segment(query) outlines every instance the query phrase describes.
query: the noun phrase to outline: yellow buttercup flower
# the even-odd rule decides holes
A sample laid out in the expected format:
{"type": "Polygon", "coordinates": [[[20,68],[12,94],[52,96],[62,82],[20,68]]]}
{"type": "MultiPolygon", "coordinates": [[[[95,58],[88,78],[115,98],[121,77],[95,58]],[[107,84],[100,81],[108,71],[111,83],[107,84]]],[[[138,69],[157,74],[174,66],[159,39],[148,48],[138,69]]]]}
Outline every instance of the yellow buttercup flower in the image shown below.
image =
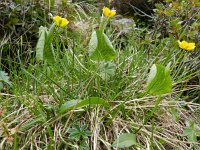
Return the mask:
{"type": "Polygon", "coordinates": [[[180,40],[178,40],[179,47],[185,50],[189,51],[193,50],[196,46],[195,47],[195,43],[189,43],[185,41],[180,42],[180,40]]]}
{"type": "Polygon", "coordinates": [[[60,16],[56,16],[54,17],[53,18],[53,19],[57,26],[60,26],[62,18],[60,16]]]}
{"type": "Polygon", "coordinates": [[[116,10],[111,10],[107,7],[105,7],[102,9],[103,11],[104,16],[109,17],[109,18],[115,16],[116,14],[116,10]]]}
{"type": "Polygon", "coordinates": [[[62,22],[60,26],[63,27],[67,26],[69,22],[66,18],[62,18],[62,22]]]}
{"type": "Polygon", "coordinates": [[[57,16],[53,17],[53,19],[57,26],[66,27],[67,26],[69,22],[66,18],[61,18],[60,16],[57,16]]]}

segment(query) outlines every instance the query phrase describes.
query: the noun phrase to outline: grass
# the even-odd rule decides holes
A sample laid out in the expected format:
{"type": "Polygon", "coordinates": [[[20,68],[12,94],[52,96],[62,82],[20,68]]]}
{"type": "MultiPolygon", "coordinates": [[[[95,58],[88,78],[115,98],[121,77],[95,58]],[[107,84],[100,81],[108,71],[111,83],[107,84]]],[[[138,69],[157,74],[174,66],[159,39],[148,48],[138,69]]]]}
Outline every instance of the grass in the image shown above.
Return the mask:
{"type": "MultiPolygon", "coordinates": [[[[10,60],[9,67],[12,86],[10,87],[6,86],[1,93],[0,102],[0,149],[108,149],[112,149],[112,143],[123,133],[135,133],[141,126],[142,128],[136,134],[137,145],[129,149],[200,149],[198,135],[194,135],[192,141],[188,135],[185,135],[185,129],[191,129],[191,134],[199,130],[199,96],[200,90],[199,81],[200,77],[199,66],[199,55],[192,55],[199,51],[199,46],[192,52],[184,51],[178,48],[176,40],[171,37],[162,39],[154,39],[154,41],[145,40],[143,37],[147,29],[143,32],[140,28],[133,28],[129,34],[123,35],[112,25],[107,27],[105,31],[112,42],[117,53],[117,58],[109,63],[113,65],[108,72],[111,74],[109,78],[104,78],[104,72],[100,72],[101,63],[97,64],[90,60],[87,54],[89,38],[88,35],[97,26],[98,18],[87,16],[79,6],[76,10],[79,15],[74,22],[85,22],[88,28],[80,34],[75,31],[68,31],[68,37],[65,34],[55,37],[54,45],[56,54],[56,62],[50,65],[47,61],[41,62],[37,62],[30,49],[24,50],[22,45],[29,43],[22,37],[18,44],[17,58],[14,59],[8,56],[5,60],[10,60]],[[145,92],[149,70],[154,63],[161,64],[165,66],[171,61],[171,74],[173,82],[173,88],[171,93],[162,95],[162,99],[160,104],[152,119],[145,123],[145,118],[150,114],[156,103],[157,96],[149,95],[145,92]],[[104,99],[109,105],[107,108],[100,105],[89,105],[72,109],[63,113],[59,112],[61,106],[66,102],[73,100],[82,100],[91,97],[96,97],[104,99]]],[[[88,7],[95,8],[87,4],[88,7]]]]}

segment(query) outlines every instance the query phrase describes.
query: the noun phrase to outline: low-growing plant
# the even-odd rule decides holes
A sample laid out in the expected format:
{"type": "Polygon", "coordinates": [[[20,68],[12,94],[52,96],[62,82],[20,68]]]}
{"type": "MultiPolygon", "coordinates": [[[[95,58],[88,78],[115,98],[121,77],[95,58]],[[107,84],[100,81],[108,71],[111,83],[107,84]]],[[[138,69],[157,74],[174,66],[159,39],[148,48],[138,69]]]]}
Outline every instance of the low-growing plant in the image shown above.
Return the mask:
{"type": "Polygon", "coordinates": [[[75,141],[73,142],[76,143],[80,143],[77,149],[84,150],[88,150],[89,148],[89,146],[87,142],[88,138],[92,135],[92,132],[86,129],[89,127],[86,125],[81,126],[77,124],[75,124],[70,128],[68,129],[69,137],[68,135],[69,140],[75,141]]]}
{"type": "Polygon", "coordinates": [[[199,10],[200,2],[197,0],[186,1],[182,1],[176,0],[177,1],[169,0],[165,0],[165,2],[161,4],[156,4],[155,15],[154,20],[155,18],[154,31],[155,31],[154,35],[157,35],[158,33],[163,37],[167,37],[169,36],[176,37],[176,39],[190,40],[195,42],[196,43],[200,42],[199,41],[200,29],[199,31],[200,26],[198,22],[199,22],[200,15],[199,10]]]}
{"type": "Polygon", "coordinates": [[[11,82],[10,82],[8,74],[5,72],[0,70],[0,92],[3,88],[5,83],[6,84],[7,84],[11,86],[11,82]]]}
{"type": "MultiPolygon", "coordinates": [[[[23,42],[19,43],[19,47],[16,60],[12,60],[16,65],[20,64],[20,69],[11,65],[9,77],[5,72],[1,72],[0,77],[0,82],[7,84],[12,83],[10,90],[0,93],[0,149],[108,149],[116,148],[145,149],[188,149],[193,146],[198,149],[200,146],[198,136],[198,121],[195,116],[195,111],[199,108],[199,104],[187,100],[192,100],[193,97],[198,98],[195,94],[184,96],[185,92],[199,92],[199,87],[197,81],[190,86],[186,83],[195,78],[199,78],[199,71],[195,67],[199,56],[194,56],[199,47],[197,43],[191,40],[183,39],[176,39],[176,37],[161,38],[156,32],[156,39],[151,38],[151,31],[147,28],[143,29],[133,26],[132,30],[126,35],[126,39],[121,35],[121,31],[117,31],[111,22],[116,19],[117,11],[106,7],[102,8],[102,14],[95,13],[90,13],[93,17],[87,16],[79,4],[74,4],[77,15],[74,20],[62,13],[53,15],[51,19],[44,25],[38,28],[38,40],[34,50],[36,53],[28,64],[22,61],[20,53],[23,49],[21,46],[23,42]],[[87,39],[82,38],[82,34],[75,34],[71,30],[71,25],[84,20],[90,21],[89,32],[84,35],[87,39]],[[184,124],[189,119],[193,120],[190,125],[184,124]],[[189,59],[193,55],[193,60],[189,59]]],[[[84,7],[90,7],[89,4],[84,7]]],[[[23,37],[19,40],[23,41],[23,37]]]]}

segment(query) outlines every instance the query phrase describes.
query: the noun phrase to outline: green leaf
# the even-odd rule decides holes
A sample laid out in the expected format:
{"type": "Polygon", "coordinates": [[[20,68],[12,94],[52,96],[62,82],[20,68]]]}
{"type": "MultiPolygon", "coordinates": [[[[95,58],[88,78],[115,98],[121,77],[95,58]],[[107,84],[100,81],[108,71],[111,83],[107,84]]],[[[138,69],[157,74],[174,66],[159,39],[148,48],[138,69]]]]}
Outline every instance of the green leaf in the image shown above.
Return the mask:
{"type": "Polygon", "coordinates": [[[42,26],[40,26],[39,31],[39,37],[36,47],[36,60],[39,61],[43,61],[43,55],[45,44],[45,35],[48,34],[47,28],[42,26]]]}
{"type": "Polygon", "coordinates": [[[121,135],[114,141],[115,142],[111,145],[114,147],[119,148],[123,148],[132,146],[137,144],[135,134],[130,133],[126,133],[121,135]]]}
{"type": "Polygon", "coordinates": [[[183,135],[188,137],[188,141],[191,142],[197,142],[197,136],[199,136],[200,135],[200,131],[198,126],[196,126],[198,125],[194,123],[196,122],[190,121],[189,126],[185,129],[184,130],[183,135]]]}
{"type": "Polygon", "coordinates": [[[155,64],[151,67],[149,75],[147,82],[147,87],[146,89],[147,93],[155,95],[159,95],[171,92],[172,87],[172,83],[170,73],[170,63],[166,66],[168,67],[164,67],[164,66],[159,64],[155,64]]]}
{"type": "Polygon", "coordinates": [[[42,123],[44,121],[43,117],[39,116],[40,117],[35,118],[28,122],[22,125],[20,128],[21,131],[24,131],[31,128],[32,127],[37,125],[38,124],[42,123]]]}
{"type": "Polygon", "coordinates": [[[3,71],[0,71],[0,82],[2,86],[2,81],[10,85],[11,87],[11,82],[9,81],[9,77],[7,73],[3,71]]]}
{"type": "Polygon", "coordinates": [[[68,137],[70,139],[74,139],[78,140],[82,139],[86,139],[93,134],[92,133],[92,132],[86,129],[89,127],[87,125],[83,125],[81,126],[77,124],[75,124],[71,127],[73,128],[68,129],[68,133],[70,133],[68,137]]]}
{"type": "Polygon", "coordinates": [[[61,106],[59,110],[60,113],[63,113],[70,110],[77,108],[79,108],[90,105],[99,105],[108,106],[107,100],[106,102],[105,100],[98,97],[91,97],[83,100],[74,100],[68,101],[62,105],[61,106]]]}
{"type": "Polygon", "coordinates": [[[114,48],[113,47],[111,42],[107,36],[107,35],[102,32],[102,30],[95,30],[97,31],[93,31],[90,41],[89,45],[89,49],[90,57],[92,60],[103,61],[103,60],[108,61],[112,60],[116,58],[116,53],[114,48]]]}
{"type": "Polygon", "coordinates": [[[51,63],[55,62],[55,58],[54,49],[52,44],[55,27],[55,24],[52,24],[52,25],[49,30],[49,32],[46,27],[41,26],[39,29],[39,37],[36,47],[36,60],[39,61],[47,60],[50,64],[51,63]]]}
{"type": "Polygon", "coordinates": [[[90,53],[94,52],[97,48],[98,44],[98,41],[96,31],[93,31],[91,37],[89,44],[89,51],[90,53]]]}
{"type": "Polygon", "coordinates": [[[48,34],[46,36],[44,51],[44,59],[46,59],[49,63],[53,63],[55,62],[55,58],[54,49],[52,44],[55,27],[55,22],[50,28],[48,34]]]}
{"type": "Polygon", "coordinates": [[[105,80],[106,79],[110,79],[111,76],[112,78],[115,74],[116,67],[114,63],[110,62],[103,62],[100,66],[100,74],[101,78],[105,80]]]}
{"type": "Polygon", "coordinates": [[[183,135],[187,136],[188,137],[188,141],[191,142],[196,142],[197,141],[196,132],[194,129],[188,128],[186,130],[185,128],[183,135]]]}

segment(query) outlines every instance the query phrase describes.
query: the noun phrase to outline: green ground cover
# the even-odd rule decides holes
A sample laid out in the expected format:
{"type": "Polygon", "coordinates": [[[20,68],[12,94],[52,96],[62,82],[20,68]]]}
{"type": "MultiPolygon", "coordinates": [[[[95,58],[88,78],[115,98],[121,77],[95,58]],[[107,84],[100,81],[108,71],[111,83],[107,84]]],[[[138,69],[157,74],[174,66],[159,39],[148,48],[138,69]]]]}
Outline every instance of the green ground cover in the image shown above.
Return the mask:
{"type": "Polygon", "coordinates": [[[0,149],[44,149],[48,150],[55,149],[101,150],[120,149],[150,149],[154,150],[185,149],[200,149],[199,139],[200,133],[200,50],[199,46],[200,28],[200,3],[196,0],[185,1],[181,0],[174,1],[166,0],[165,3],[159,3],[155,5],[154,14],[149,17],[149,22],[139,22],[133,18],[120,15],[117,10],[99,7],[96,3],[88,2],[66,3],[56,4],[54,0],[41,3],[37,1],[26,2],[18,1],[9,3],[5,1],[0,3],[0,12],[1,20],[0,67],[0,149]],[[125,17],[130,23],[123,23],[125,17]]]}

